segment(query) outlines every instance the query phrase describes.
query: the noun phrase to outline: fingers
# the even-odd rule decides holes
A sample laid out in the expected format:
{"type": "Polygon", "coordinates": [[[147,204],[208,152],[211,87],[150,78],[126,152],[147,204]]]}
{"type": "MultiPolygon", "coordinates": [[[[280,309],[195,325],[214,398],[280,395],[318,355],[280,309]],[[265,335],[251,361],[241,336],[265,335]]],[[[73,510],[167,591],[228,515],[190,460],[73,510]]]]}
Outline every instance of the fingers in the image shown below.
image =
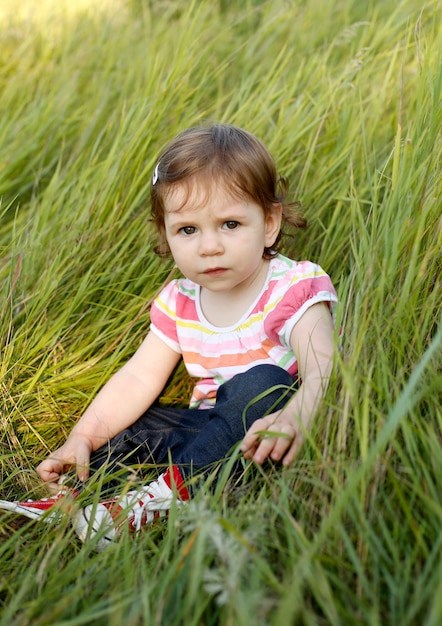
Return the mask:
{"type": "Polygon", "coordinates": [[[89,478],[90,463],[91,447],[84,440],[80,440],[76,445],[75,452],[73,456],[75,460],[74,464],[76,468],[77,474],[80,481],[85,481],[89,478]]]}
{"type": "Polygon", "coordinates": [[[261,438],[261,434],[266,431],[270,423],[269,419],[263,418],[255,421],[249,429],[246,434],[241,445],[240,450],[244,453],[244,457],[247,459],[253,458],[259,444],[261,438]]]}
{"type": "Polygon", "coordinates": [[[57,459],[49,458],[38,465],[36,469],[37,473],[41,479],[45,482],[53,482],[59,479],[63,472],[63,463],[57,459]]]}
{"type": "Polygon", "coordinates": [[[84,455],[77,461],[76,468],[78,477],[80,481],[85,482],[89,477],[90,469],[89,465],[90,459],[89,455],[84,455]]]}
{"type": "Polygon", "coordinates": [[[63,464],[58,461],[54,459],[49,458],[44,461],[38,465],[36,469],[37,473],[41,479],[45,482],[47,487],[50,492],[55,493],[59,491],[59,487],[58,482],[62,474],[63,470],[63,464]]]}
{"type": "Polygon", "coordinates": [[[291,445],[282,460],[283,465],[287,467],[292,464],[300,450],[302,446],[304,439],[303,435],[298,431],[295,436],[291,445]]]}
{"type": "MultiPolygon", "coordinates": [[[[64,463],[60,460],[49,458],[42,462],[36,469],[37,473],[41,479],[45,482],[46,486],[51,493],[56,493],[60,491],[60,482],[65,472],[75,464],[73,463],[64,463]]],[[[89,476],[89,457],[84,457],[81,462],[77,463],[76,467],[79,480],[83,482],[87,480],[89,476]]]]}
{"type": "Polygon", "coordinates": [[[303,441],[303,437],[296,424],[293,420],[283,420],[279,421],[269,415],[270,419],[263,418],[255,422],[246,434],[241,447],[245,459],[253,459],[254,462],[261,464],[269,457],[274,461],[282,461],[284,466],[289,466],[294,460],[301,447],[303,441]]]}
{"type": "Polygon", "coordinates": [[[91,446],[85,438],[76,437],[54,452],[49,457],[39,464],[36,470],[38,475],[47,485],[52,490],[57,488],[57,482],[66,471],[71,468],[75,468],[80,481],[86,481],[89,477],[91,446]]]}

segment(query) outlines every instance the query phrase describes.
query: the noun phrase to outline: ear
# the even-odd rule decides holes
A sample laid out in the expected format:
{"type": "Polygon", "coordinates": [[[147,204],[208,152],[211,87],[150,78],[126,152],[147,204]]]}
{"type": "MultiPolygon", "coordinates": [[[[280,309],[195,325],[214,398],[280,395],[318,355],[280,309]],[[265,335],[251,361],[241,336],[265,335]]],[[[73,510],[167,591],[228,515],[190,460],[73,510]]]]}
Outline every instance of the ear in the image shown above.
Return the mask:
{"type": "Polygon", "coordinates": [[[272,209],[266,214],[265,219],[265,247],[270,248],[274,243],[280,231],[282,218],[282,203],[276,203],[272,205],[272,209]]]}

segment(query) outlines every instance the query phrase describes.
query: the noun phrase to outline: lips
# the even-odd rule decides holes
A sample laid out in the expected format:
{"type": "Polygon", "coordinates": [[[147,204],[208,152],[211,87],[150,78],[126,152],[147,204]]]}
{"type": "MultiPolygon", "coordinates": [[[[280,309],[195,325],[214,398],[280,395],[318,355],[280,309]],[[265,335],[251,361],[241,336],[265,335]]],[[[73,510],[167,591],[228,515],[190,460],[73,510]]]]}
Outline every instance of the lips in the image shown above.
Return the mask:
{"type": "Polygon", "coordinates": [[[214,268],[210,268],[204,271],[203,273],[206,275],[213,276],[217,276],[222,274],[226,272],[227,270],[227,268],[220,267],[216,267],[214,268]]]}

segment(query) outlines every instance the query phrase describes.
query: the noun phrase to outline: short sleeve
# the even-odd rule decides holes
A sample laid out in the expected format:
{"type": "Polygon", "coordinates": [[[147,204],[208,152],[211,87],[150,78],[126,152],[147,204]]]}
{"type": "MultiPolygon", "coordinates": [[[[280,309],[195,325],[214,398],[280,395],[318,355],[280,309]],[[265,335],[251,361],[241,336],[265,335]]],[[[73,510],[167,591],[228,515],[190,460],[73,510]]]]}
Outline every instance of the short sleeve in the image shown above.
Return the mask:
{"type": "Polygon", "coordinates": [[[265,321],[266,334],[274,340],[278,340],[283,346],[290,347],[290,338],[293,328],[308,308],[320,302],[326,303],[333,319],[336,305],[338,300],[336,292],[330,278],[320,266],[308,261],[296,263],[296,266],[287,271],[283,277],[279,278],[272,294],[273,305],[272,310],[265,321]]]}
{"type": "Polygon", "coordinates": [[[151,321],[150,330],[167,344],[170,348],[176,352],[181,353],[181,349],[178,340],[176,320],[176,314],[178,291],[178,281],[174,280],[165,287],[154,300],[151,307],[151,321]]]}

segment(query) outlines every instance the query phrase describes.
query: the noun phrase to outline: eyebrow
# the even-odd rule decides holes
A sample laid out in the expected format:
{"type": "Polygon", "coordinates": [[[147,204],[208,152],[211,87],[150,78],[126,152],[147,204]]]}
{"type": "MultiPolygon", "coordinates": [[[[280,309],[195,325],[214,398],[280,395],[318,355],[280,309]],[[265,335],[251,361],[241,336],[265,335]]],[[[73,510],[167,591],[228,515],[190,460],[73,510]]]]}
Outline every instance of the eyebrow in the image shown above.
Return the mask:
{"type": "MultiPolygon", "coordinates": [[[[175,225],[180,224],[188,224],[198,220],[193,218],[193,214],[197,214],[199,207],[191,208],[186,212],[185,207],[179,207],[178,209],[165,211],[165,216],[171,224],[175,225]]],[[[241,220],[245,220],[248,216],[248,212],[247,208],[230,207],[226,207],[222,214],[215,217],[221,222],[241,220]]]]}
{"type": "MultiPolygon", "coordinates": [[[[186,219],[183,217],[177,217],[177,219],[168,219],[168,222],[169,226],[173,227],[173,228],[192,225],[192,220],[186,219]]],[[[174,214],[173,212],[172,214],[168,214],[173,216],[174,214]]]]}

